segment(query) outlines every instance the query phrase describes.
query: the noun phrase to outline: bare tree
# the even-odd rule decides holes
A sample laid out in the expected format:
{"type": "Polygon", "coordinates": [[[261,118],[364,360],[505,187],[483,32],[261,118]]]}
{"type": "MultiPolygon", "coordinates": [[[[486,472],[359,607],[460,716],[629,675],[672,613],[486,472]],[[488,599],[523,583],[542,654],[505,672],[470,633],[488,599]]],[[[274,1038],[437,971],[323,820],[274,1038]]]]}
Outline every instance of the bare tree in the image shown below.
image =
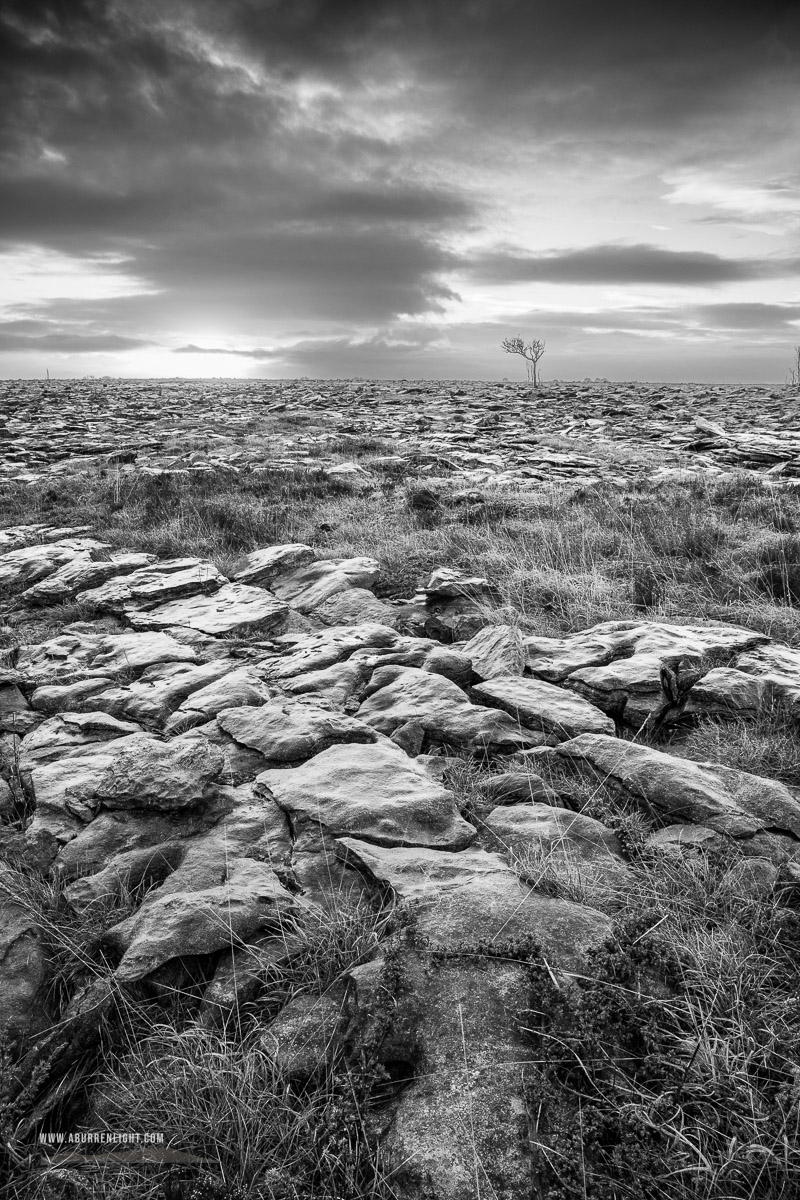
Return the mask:
{"type": "Polygon", "coordinates": [[[526,373],[528,381],[536,388],[539,382],[538,371],[538,363],[545,351],[545,342],[535,338],[526,344],[521,336],[503,339],[502,347],[507,353],[518,354],[526,360],[526,373]]]}
{"type": "Polygon", "coordinates": [[[800,387],[800,345],[795,345],[794,350],[794,358],[793,365],[790,369],[787,380],[788,385],[794,387],[800,387]]]}

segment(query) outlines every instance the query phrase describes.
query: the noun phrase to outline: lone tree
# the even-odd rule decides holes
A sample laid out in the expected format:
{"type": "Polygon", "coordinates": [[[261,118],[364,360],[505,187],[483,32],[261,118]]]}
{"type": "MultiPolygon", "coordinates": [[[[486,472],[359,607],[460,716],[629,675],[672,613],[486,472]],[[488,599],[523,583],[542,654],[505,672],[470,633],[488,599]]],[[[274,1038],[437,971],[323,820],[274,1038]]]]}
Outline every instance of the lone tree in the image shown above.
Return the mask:
{"type": "Polygon", "coordinates": [[[794,361],[788,375],[787,382],[790,387],[800,387],[800,345],[794,346],[794,361]]]}
{"type": "Polygon", "coordinates": [[[538,373],[538,363],[545,351],[545,342],[536,338],[526,344],[521,336],[503,339],[502,347],[507,353],[520,355],[526,360],[526,373],[528,381],[532,383],[535,388],[539,382],[538,373]]]}

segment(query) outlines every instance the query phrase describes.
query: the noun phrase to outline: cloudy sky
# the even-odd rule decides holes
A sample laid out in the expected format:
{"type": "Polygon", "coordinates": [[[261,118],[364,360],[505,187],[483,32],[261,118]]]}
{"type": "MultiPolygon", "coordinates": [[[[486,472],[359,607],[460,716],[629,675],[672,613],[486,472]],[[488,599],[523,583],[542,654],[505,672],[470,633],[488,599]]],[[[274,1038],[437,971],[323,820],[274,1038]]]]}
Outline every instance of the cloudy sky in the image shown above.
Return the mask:
{"type": "Polygon", "coordinates": [[[783,382],[800,335],[800,6],[791,2],[568,0],[0,0],[0,376],[166,376],[524,378],[523,364],[499,348],[506,335],[545,338],[544,378],[783,382]]]}

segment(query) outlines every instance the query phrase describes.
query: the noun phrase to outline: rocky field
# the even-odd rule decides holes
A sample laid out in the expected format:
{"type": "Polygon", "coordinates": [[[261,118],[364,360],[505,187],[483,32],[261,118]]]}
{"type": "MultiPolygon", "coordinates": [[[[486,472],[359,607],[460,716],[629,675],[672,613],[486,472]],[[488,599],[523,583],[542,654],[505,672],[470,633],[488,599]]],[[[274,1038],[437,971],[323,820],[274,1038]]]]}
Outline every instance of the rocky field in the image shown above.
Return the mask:
{"type": "Polygon", "coordinates": [[[580,382],[542,385],[413,382],[78,381],[3,384],[0,444],[0,1197],[189,1200],[530,1200],[740,1200],[800,1195],[800,617],[800,399],[791,391],[580,382]]]}

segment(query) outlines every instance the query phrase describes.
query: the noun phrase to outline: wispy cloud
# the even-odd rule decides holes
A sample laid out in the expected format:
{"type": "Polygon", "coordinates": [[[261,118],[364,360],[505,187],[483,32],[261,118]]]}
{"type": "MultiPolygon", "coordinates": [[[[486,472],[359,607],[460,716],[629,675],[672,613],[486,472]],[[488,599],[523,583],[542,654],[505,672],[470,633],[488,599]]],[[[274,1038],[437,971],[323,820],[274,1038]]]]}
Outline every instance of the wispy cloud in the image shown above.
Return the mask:
{"type": "Polygon", "coordinates": [[[191,343],[180,347],[174,348],[172,352],[178,354],[207,355],[227,355],[257,360],[267,360],[281,357],[281,351],[263,348],[241,349],[197,346],[191,343]]]}
{"type": "Polygon", "coordinates": [[[800,180],[778,180],[767,183],[749,181],[737,178],[732,174],[726,175],[686,168],[665,177],[664,181],[670,189],[664,196],[667,203],[689,205],[716,210],[739,217],[757,219],[768,217],[790,217],[800,221],[800,180]]]}

